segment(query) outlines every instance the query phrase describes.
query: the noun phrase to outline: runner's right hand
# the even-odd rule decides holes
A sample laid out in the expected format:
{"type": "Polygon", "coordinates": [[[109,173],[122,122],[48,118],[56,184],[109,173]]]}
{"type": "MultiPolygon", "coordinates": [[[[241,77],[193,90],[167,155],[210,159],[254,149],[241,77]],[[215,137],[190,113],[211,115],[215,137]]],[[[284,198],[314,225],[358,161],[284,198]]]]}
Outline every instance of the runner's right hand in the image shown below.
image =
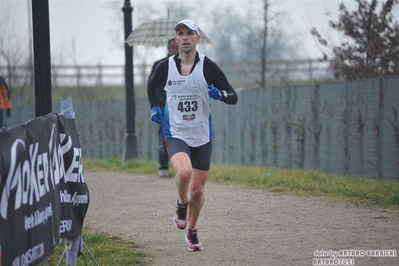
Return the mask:
{"type": "Polygon", "coordinates": [[[159,106],[155,106],[151,109],[152,113],[150,118],[151,120],[152,121],[158,124],[161,124],[163,120],[163,118],[161,110],[159,106]]]}

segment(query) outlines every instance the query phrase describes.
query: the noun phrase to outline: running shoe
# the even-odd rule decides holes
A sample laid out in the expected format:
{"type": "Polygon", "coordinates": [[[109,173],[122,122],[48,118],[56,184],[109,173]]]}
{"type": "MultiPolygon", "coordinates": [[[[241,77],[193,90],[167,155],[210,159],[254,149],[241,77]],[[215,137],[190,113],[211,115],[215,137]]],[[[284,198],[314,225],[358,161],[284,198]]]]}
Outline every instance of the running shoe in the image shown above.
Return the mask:
{"type": "Polygon", "coordinates": [[[187,214],[188,202],[182,204],[178,202],[180,201],[178,200],[177,200],[176,205],[176,212],[173,217],[173,222],[174,224],[178,229],[183,230],[186,228],[187,224],[187,214]]]}
{"type": "Polygon", "coordinates": [[[168,172],[168,170],[161,169],[163,170],[159,170],[159,177],[166,178],[164,177],[169,177],[168,172]]]}
{"type": "Polygon", "coordinates": [[[185,239],[189,246],[188,249],[190,251],[201,251],[203,250],[203,246],[201,242],[199,240],[197,232],[197,229],[188,229],[186,233],[185,239]]]}

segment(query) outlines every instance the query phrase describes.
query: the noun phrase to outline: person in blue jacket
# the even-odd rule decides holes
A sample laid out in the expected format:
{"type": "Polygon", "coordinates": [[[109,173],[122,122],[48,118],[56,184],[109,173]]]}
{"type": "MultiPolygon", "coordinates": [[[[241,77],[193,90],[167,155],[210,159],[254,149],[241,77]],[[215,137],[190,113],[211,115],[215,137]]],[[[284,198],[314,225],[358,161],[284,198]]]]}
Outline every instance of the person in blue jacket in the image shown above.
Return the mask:
{"type": "MultiPolygon", "coordinates": [[[[159,164],[158,173],[159,177],[169,177],[168,173],[169,165],[169,160],[165,142],[162,130],[162,125],[160,125],[158,132],[158,158],[159,164]]],[[[153,74],[156,67],[160,62],[165,60],[169,57],[172,56],[178,52],[178,48],[176,42],[174,38],[168,40],[167,48],[168,52],[168,54],[166,57],[154,62],[149,77],[153,74]]],[[[165,105],[161,105],[161,111],[163,111],[165,105]]]]}

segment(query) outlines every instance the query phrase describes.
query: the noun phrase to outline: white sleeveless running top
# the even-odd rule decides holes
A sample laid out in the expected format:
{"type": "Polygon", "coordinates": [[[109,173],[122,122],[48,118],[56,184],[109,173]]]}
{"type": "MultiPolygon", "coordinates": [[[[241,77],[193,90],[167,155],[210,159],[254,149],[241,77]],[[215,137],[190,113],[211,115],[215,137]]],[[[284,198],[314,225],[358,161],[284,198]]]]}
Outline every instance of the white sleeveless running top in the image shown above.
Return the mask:
{"type": "Polygon", "coordinates": [[[165,138],[177,138],[182,140],[191,147],[197,147],[208,143],[212,138],[212,126],[207,83],[204,77],[203,72],[204,54],[199,54],[200,59],[197,63],[192,73],[187,76],[182,76],[178,71],[173,57],[169,57],[169,67],[167,81],[164,89],[166,92],[166,102],[164,112],[164,116],[163,131],[165,138]]]}

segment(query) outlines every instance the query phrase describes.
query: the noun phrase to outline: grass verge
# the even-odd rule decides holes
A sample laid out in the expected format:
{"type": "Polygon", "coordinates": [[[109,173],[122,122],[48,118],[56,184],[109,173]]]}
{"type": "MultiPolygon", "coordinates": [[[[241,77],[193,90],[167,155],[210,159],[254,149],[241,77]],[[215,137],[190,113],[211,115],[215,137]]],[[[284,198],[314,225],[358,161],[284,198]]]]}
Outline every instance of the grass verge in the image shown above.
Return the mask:
{"type": "MultiPolygon", "coordinates": [[[[384,208],[399,209],[399,182],[389,181],[378,179],[371,179],[367,178],[324,174],[314,170],[305,171],[299,170],[287,170],[274,168],[256,167],[246,167],[234,165],[212,165],[209,177],[209,181],[221,183],[241,185],[254,188],[299,195],[318,196],[324,196],[342,200],[347,200],[363,206],[371,206],[384,208]]],[[[98,160],[92,160],[84,159],[84,169],[90,171],[99,171],[122,172],[136,174],[157,174],[158,165],[152,162],[132,160],[122,163],[120,159],[98,160]]],[[[173,170],[169,170],[169,174],[174,175],[173,170]]]]}
{"type": "MultiPolygon", "coordinates": [[[[128,241],[106,234],[99,234],[84,226],[82,234],[83,240],[86,245],[99,265],[118,265],[122,266],[141,265],[145,265],[144,260],[146,254],[139,250],[139,246],[132,241],[128,241]]],[[[65,248],[63,244],[61,244],[56,249],[48,261],[49,266],[57,265],[62,257],[61,265],[65,265],[65,256],[62,258],[65,248]]],[[[90,265],[96,265],[85,248],[83,248],[83,254],[77,258],[77,266],[90,265]]]]}
{"type": "Polygon", "coordinates": [[[270,168],[260,168],[236,166],[227,166],[213,165],[210,180],[221,183],[226,183],[237,184],[255,188],[264,189],[271,191],[277,191],[291,194],[313,196],[324,196],[336,199],[350,201],[362,206],[370,206],[384,208],[399,209],[399,182],[389,181],[377,179],[371,179],[360,177],[343,176],[328,174],[324,174],[314,170],[305,171],[297,170],[286,170],[270,168]]]}

